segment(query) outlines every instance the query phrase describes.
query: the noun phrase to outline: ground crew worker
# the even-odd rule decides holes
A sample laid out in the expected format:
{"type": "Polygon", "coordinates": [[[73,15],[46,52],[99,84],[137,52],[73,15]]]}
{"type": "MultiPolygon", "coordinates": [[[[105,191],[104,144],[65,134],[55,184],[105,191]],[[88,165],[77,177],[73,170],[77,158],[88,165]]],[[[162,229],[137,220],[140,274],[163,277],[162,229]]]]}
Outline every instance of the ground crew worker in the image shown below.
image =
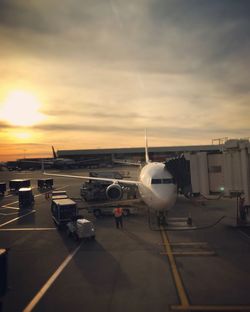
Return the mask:
{"type": "Polygon", "coordinates": [[[246,198],[242,197],[242,193],[239,198],[239,207],[240,217],[242,221],[245,221],[246,220],[247,212],[246,208],[244,202],[245,204],[245,199],[246,198]]]}
{"type": "Polygon", "coordinates": [[[47,201],[50,197],[50,192],[46,192],[45,195],[45,199],[47,199],[47,201]]]}
{"type": "Polygon", "coordinates": [[[123,209],[119,207],[118,207],[114,209],[113,212],[116,224],[116,228],[119,228],[119,225],[122,229],[123,227],[123,209]]]}

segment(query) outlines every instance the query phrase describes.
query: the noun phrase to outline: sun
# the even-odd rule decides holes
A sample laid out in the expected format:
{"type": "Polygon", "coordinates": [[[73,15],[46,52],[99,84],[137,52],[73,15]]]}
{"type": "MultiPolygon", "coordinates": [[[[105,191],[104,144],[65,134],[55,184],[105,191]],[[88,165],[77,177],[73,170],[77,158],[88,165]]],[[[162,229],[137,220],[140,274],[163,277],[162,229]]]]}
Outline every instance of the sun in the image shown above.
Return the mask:
{"type": "Polygon", "coordinates": [[[27,132],[19,132],[14,135],[19,139],[26,140],[24,139],[29,139],[31,136],[31,134],[27,132]]]}
{"type": "Polygon", "coordinates": [[[41,104],[35,96],[31,93],[23,91],[12,91],[8,96],[3,104],[3,106],[0,112],[0,118],[4,120],[12,125],[17,126],[32,126],[44,120],[45,116],[41,113],[39,111],[41,104]]]}

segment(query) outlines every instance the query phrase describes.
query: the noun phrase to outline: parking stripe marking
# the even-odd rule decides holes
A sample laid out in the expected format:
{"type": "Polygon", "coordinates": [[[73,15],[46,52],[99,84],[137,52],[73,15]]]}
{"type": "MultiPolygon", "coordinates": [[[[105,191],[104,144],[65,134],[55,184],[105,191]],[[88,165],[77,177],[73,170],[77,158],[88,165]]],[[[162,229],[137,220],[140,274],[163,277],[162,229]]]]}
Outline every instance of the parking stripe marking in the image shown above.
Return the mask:
{"type": "Polygon", "coordinates": [[[72,259],[78,251],[81,245],[79,245],[72,253],[67,256],[67,257],[63,262],[52,275],[48,280],[42,287],[35,296],[24,309],[23,312],[28,312],[32,311],[44,295],[62,272],[67,265],[72,259]]]}
{"type": "Polygon", "coordinates": [[[3,231],[1,232],[6,231],[43,231],[58,230],[55,228],[9,228],[7,229],[0,229],[0,231],[3,231]]]}
{"type": "MultiPolygon", "coordinates": [[[[213,256],[217,254],[213,251],[175,251],[171,253],[173,254],[171,255],[182,256],[213,256]]],[[[169,254],[165,252],[164,252],[162,253],[160,254],[167,255],[169,254]]]]}
{"type": "MultiPolygon", "coordinates": [[[[10,203],[9,203],[2,206],[0,207],[3,208],[7,208],[18,209],[20,208],[14,207],[9,206],[13,204],[19,203],[19,201],[15,201],[10,203]]],[[[34,195],[35,198],[41,196],[45,195],[46,191],[45,193],[42,193],[34,195]]],[[[65,185],[67,186],[64,186],[60,188],[54,189],[56,190],[60,190],[68,187],[70,185],[65,185]]]]}
{"type": "Polygon", "coordinates": [[[244,305],[191,305],[187,307],[184,307],[180,305],[172,305],[171,308],[171,310],[176,311],[236,311],[234,312],[239,311],[237,312],[244,311],[250,311],[250,306],[244,305]]]}
{"type": "Polygon", "coordinates": [[[17,207],[19,208],[15,207],[9,206],[5,205],[7,206],[2,206],[1,209],[11,209],[18,210],[21,208],[17,207]]]}
{"type": "Polygon", "coordinates": [[[177,268],[175,260],[170,244],[166,231],[165,232],[161,226],[161,234],[162,238],[169,262],[171,270],[174,280],[177,291],[181,304],[181,306],[185,308],[189,307],[189,303],[183,284],[179,273],[177,268]]]}
{"type": "Polygon", "coordinates": [[[0,228],[15,221],[24,217],[30,214],[35,212],[37,210],[33,210],[29,212],[28,213],[21,216],[13,219],[0,225],[0,228]]]}
{"type": "Polygon", "coordinates": [[[171,247],[172,243],[170,245],[166,230],[165,232],[161,226],[161,233],[163,241],[163,245],[166,251],[167,252],[163,254],[167,254],[171,269],[175,284],[181,304],[179,305],[171,305],[171,310],[174,311],[211,311],[250,311],[250,305],[197,305],[193,305],[189,303],[183,284],[179,273],[176,264],[174,256],[175,252],[173,252],[171,247]]]}

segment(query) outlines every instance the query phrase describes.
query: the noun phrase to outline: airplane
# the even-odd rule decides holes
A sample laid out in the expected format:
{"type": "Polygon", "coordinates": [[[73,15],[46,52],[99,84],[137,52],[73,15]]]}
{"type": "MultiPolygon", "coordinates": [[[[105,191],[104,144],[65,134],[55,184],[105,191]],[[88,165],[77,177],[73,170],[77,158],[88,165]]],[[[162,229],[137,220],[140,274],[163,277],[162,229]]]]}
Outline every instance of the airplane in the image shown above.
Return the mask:
{"type": "Polygon", "coordinates": [[[53,159],[51,161],[52,165],[57,168],[68,167],[73,167],[77,166],[77,162],[73,159],[63,158],[59,158],[56,153],[54,147],[52,146],[53,159]]]}
{"type": "Polygon", "coordinates": [[[94,162],[95,164],[98,159],[94,159],[76,160],[68,158],[59,158],[53,146],[52,147],[52,152],[53,156],[52,158],[37,160],[22,159],[18,161],[23,164],[28,163],[41,165],[41,161],[46,167],[52,167],[57,169],[72,168],[76,168],[80,166],[85,166],[90,164],[90,165],[94,162]]]}
{"type": "Polygon", "coordinates": [[[122,196],[122,185],[137,185],[141,198],[147,206],[155,212],[159,222],[166,224],[167,211],[174,206],[177,198],[177,188],[173,177],[167,169],[164,163],[154,162],[150,162],[148,151],[147,136],[145,132],[145,165],[141,169],[138,181],[131,180],[107,178],[73,175],[69,175],[43,172],[45,175],[52,176],[99,181],[106,181],[111,183],[106,190],[106,195],[109,200],[119,200],[122,196]]]}

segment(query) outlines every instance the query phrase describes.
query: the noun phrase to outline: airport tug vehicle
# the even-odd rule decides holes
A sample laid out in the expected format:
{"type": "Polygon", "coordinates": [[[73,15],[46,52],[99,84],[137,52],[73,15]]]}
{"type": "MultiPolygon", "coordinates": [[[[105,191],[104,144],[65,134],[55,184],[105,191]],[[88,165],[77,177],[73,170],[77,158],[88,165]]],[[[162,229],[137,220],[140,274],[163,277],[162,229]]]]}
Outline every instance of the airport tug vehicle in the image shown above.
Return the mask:
{"type": "Polygon", "coordinates": [[[83,239],[90,239],[94,240],[95,238],[95,230],[94,226],[92,222],[86,219],[82,218],[82,216],[77,216],[76,219],[68,223],[67,224],[67,232],[68,236],[72,237],[76,240],[83,239]]]}

